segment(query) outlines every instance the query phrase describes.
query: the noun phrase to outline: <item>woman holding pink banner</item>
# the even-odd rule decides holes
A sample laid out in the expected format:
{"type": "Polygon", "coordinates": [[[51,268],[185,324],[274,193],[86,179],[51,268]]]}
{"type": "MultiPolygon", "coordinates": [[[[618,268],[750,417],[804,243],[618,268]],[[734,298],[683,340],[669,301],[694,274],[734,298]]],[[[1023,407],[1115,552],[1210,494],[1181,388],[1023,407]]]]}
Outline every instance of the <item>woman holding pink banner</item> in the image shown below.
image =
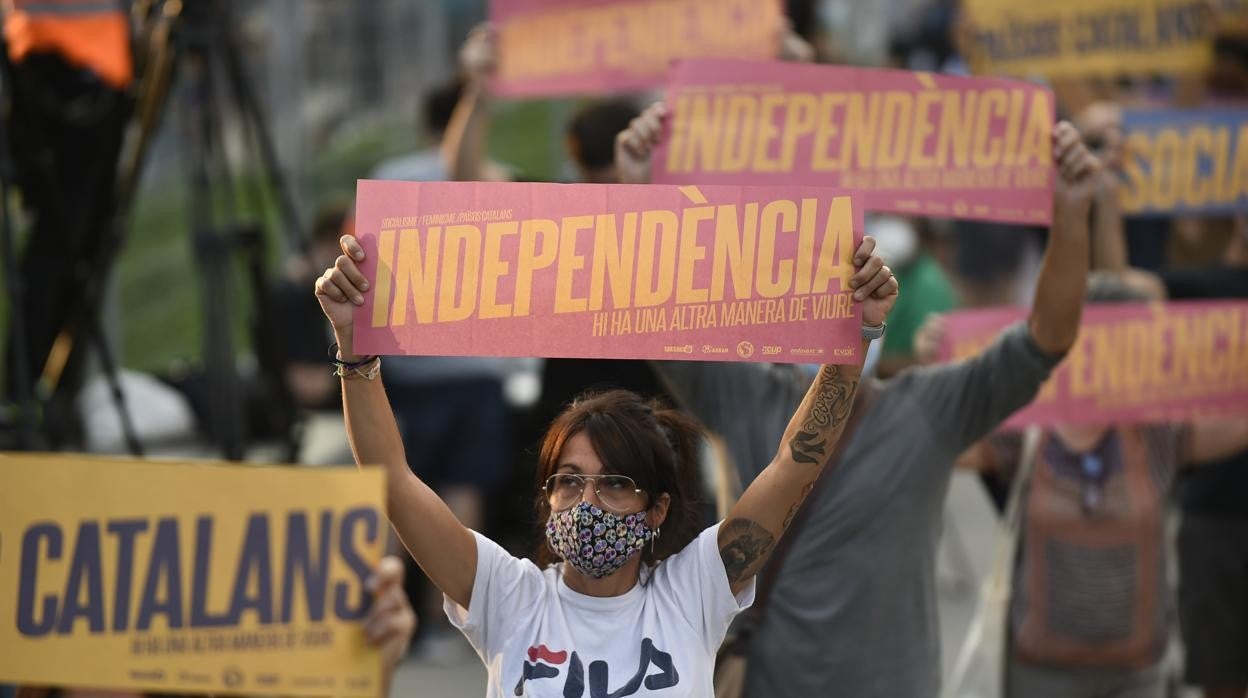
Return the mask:
{"type": "MultiPolygon", "coordinates": [[[[583,696],[645,694],[680,685],[679,695],[711,696],[715,655],[734,616],[753,601],[754,577],[790,523],[834,450],[850,413],[861,367],[825,365],[794,415],[773,459],[721,523],[700,531],[696,452],[702,432],[688,417],[622,390],[577,399],[549,428],[541,450],[534,510],[545,526],[546,549],[537,556],[544,566],[512,557],[498,545],[461,525],[445,503],[410,471],[380,376],[380,359],[352,354],[352,317],[370,287],[357,267],[365,253],[354,237],[345,236],[339,260],[317,281],[316,294],[335,331],[340,349],[335,361],[342,383],[349,438],[358,463],[382,463],[388,474],[388,515],[411,554],[446,597],[447,616],[460,627],[488,667],[490,695],[583,696]]],[[[897,296],[897,282],[873,251],[875,243],[868,236],[855,253],[851,287],[863,307],[863,344],[883,332],[883,323],[897,296]]]]}

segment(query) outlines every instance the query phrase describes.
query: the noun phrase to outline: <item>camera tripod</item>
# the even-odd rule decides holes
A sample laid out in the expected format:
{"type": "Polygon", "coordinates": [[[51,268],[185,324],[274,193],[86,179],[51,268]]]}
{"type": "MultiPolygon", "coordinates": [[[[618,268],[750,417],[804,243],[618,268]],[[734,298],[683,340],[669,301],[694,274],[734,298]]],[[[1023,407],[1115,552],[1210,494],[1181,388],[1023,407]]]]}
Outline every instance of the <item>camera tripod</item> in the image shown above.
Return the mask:
{"type": "MultiPolygon", "coordinates": [[[[247,75],[233,31],[229,0],[140,0],[132,5],[136,70],[135,111],[118,167],[115,207],[99,233],[103,238],[71,318],[62,334],[70,344],[70,352],[81,351],[84,340],[91,343],[107,381],[131,454],[141,455],[142,450],[99,318],[108,276],[124,240],[125,227],[152,142],[175,91],[183,130],[184,158],[189,189],[188,224],[202,293],[203,321],[203,358],[207,390],[203,414],[208,434],[228,460],[242,459],[248,439],[244,393],[235,356],[232,285],[234,255],[243,254],[259,328],[267,325],[265,239],[262,225],[242,219],[235,174],[225,151],[225,132],[231,108],[250,152],[258,153],[263,176],[275,198],[290,249],[306,255],[307,247],[296,203],[280,166],[264,114],[247,75]]],[[[297,446],[293,434],[294,406],[279,376],[263,376],[278,405],[277,421],[286,424],[288,458],[292,459],[297,446]]],[[[19,394],[19,444],[24,448],[41,447],[34,394],[19,394]]],[[[0,207],[0,249],[8,266],[14,266],[7,212],[0,207]]],[[[255,344],[263,366],[280,365],[270,345],[258,331],[255,344]]],[[[264,210],[264,194],[255,186],[245,191],[253,211],[264,210]]],[[[17,371],[32,369],[20,350],[10,359],[17,371]]],[[[20,287],[13,298],[13,307],[20,307],[20,287]]],[[[19,332],[22,318],[16,316],[12,325],[19,332]]],[[[0,176],[0,198],[6,183],[0,176]]],[[[24,346],[21,336],[13,346],[24,346]]]]}

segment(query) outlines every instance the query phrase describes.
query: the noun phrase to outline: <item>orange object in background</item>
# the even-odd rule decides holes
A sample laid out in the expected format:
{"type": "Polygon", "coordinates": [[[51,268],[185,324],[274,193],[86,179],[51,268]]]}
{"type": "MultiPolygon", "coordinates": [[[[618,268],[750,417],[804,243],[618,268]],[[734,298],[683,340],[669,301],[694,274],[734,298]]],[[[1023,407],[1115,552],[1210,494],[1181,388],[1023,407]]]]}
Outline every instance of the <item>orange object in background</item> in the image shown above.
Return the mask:
{"type": "Polygon", "coordinates": [[[133,74],[128,18],[120,3],[115,0],[8,0],[4,5],[4,37],[8,47],[9,58],[17,64],[33,53],[54,53],[61,56],[70,64],[91,70],[116,89],[124,89],[130,84],[133,74]]]}

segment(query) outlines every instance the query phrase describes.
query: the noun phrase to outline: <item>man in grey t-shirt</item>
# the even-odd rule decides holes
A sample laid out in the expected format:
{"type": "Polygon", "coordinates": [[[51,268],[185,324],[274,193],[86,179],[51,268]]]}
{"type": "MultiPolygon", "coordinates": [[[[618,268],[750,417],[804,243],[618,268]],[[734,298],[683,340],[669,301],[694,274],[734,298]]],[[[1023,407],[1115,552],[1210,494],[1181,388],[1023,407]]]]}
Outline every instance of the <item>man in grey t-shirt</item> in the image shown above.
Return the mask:
{"type": "MultiPolygon", "coordinates": [[[[748,696],[802,696],[838,694],[856,698],[929,696],[938,693],[940,664],[935,585],[935,558],[953,462],[962,451],[1032,399],[1057,359],[1040,349],[1025,325],[1011,327],[986,352],[966,362],[906,370],[890,381],[874,384],[876,394],[827,482],[806,506],[812,508],[776,579],[763,620],[749,641],[748,696]]],[[[746,485],[770,462],[785,427],[784,411],[799,404],[810,379],[794,367],[741,364],[655,362],[680,402],[723,438],[746,485]]]]}
{"type": "MultiPolygon", "coordinates": [[[[906,370],[888,382],[874,384],[875,396],[826,483],[808,505],[809,515],[782,564],[762,622],[749,639],[747,696],[845,696],[855,698],[915,698],[939,694],[940,654],[935,581],[935,560],[944,504],[956,456],[1030,401],[1077,336],[1088,267],[1088,208],[1098,162],[1082,145],[1074,128],[1064,122],[1053,130],[1057,173],[1053,220],[1030,320],[1007,329],[983,354],[958,363],[906,370]]],[[[745,485],[770,463],[792,412],[804,396],[809,381],[794,367],[748,364],[654,362],[679,401],[724,439],[745,485]]],[[[617,140],[617,165],[628,181],[642,181],[664,112],[660,104],[649,109],[617,140]]]]}

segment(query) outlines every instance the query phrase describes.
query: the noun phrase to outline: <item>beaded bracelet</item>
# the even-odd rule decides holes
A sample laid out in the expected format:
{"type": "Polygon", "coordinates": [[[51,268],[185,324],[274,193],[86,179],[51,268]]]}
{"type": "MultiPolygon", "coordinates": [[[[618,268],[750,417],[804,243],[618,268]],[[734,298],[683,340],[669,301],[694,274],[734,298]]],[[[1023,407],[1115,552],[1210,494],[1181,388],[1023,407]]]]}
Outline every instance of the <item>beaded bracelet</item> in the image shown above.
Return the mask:
{"type": "Polygon", "coordinates": [[[346,362],[337,357],[340,349],[339,345],[335,342],[330,345],[328,352],[332,363],[339,367],[350,369],[358,368],[367,364],[377,359],[377,355],[364,356],[361,360],[354,362],[346,362]]]}
{"type": "Polygon", "coordinates": [[[372,365],[365,368],[359,365],[353,366],[349,366],[345,364],[338,364],[334,372],[335,376],[346,379],[353,375],[363,378],[370,381],[375,380],[380,371],[381,363],[379,356],[372,356],[372,365]]]}

